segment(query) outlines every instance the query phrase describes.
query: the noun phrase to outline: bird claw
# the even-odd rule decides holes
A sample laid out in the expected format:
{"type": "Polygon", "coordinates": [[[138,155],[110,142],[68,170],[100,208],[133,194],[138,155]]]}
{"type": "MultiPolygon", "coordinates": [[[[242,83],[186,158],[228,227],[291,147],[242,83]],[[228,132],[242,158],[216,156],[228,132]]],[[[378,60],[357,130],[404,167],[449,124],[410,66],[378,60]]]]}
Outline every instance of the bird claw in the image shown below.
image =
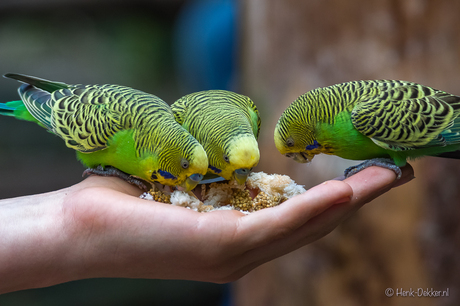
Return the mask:
{"type": "Polygon", "coordinates": [[[367,168],[372,166],[376,166],[388,169],[394,171],[397,176],[397,180],[401,178],[402,174],[402,173],[401,169],[397,166],[395,164],[392,159],[384,158],[375,158],[373,159],[367,160],[357,165],[347,168],[344,172],[345,178],[351,177],[353,175],[367,168]]]}
{"type": "Polygon", "coordinates": [[[109,166],[104,168],[100,165],[95,168],[89,168],[84,171],[82,175],[83,176],[92,174],[107,177],[117,177],[131,184],[136,186],[140,189],[144,191],[148,191],[150,189],[145,181],[141,179],[132,176],[116,168],[109,166]]]}

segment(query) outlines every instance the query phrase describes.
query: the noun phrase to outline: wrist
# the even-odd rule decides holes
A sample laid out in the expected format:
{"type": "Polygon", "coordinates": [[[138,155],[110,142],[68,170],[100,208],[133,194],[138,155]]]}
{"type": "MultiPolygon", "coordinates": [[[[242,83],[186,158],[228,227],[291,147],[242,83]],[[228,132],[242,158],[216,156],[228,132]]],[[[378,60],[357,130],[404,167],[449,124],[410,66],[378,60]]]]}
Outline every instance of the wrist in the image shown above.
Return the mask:
{"type": "Polygon", "coordinates": [[[65,196],[65,189],[55,192],[9,199],[0,201],[0,232],[3,240],[0,246],[0,279],[2,279],[0,286],[1,293],[31,288],[35,288],[53,285],[66,281],[66,271],[63,267],[66,256],[66,250],[69,243],[64,224],[62,206],[65,196]]]}

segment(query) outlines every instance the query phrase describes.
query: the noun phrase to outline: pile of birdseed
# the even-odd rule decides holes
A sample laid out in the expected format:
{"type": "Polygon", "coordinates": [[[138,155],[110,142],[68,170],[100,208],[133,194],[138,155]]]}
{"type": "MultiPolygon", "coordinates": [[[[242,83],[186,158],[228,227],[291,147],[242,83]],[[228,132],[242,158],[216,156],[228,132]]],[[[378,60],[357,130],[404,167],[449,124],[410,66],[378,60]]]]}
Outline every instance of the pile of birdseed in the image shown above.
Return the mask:
{"type": "Polygon", "coordinates": [[[245,185],[238,185],[234,182],[213,183],[208,185],[199,185],[197,188],[200,195],[200,199],[192,194],[177,190],[168,195],[166,192],[152,190],[140,196],[141,198],[184,207],[201,212],[205,212],[215,210],[227,210],[232,209],[241,211],[247,213],[270,207],[276,206],[290,198],[306,191],[303,186],[296,184],[292,179],[285,175],[274,174],[270,175],[263,172],[254,172],[249,175],[245,185]]]}

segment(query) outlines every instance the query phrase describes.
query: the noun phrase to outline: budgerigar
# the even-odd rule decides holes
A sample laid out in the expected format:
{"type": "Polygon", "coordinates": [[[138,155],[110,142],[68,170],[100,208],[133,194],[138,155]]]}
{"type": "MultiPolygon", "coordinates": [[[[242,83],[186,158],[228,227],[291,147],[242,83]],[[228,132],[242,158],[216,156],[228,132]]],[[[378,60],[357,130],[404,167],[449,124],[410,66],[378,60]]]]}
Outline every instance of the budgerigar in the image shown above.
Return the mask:
{"type": "Polygon", "coordinates": [[[159,98],[153,95],[127,87],[115,85],[70,85],[59,82],[54,82],[34,77],[9,73],[4,76],[25,83],[17,89],[22,100],[0,104],[0,113],[36,123],[62,138],[68,147],[76,150],[78,159],[89,168],[86,172],[102,175],[118,176],[145,189],[149,189],[142,181],[171,186],[181,186],[187,190],[194,188],[206,173],[208,164],[206,153],[203,148],[192,135],[177,123],[169,106],[159,98]]]}
{"type": "Polygon", "coordinates": [[[261,121],[257,108],[251,99],[246,96],[223,90],[209,90],[186,95],[175,102],[171,107],[178,122],[202,144],[208,156],[209,166],[208,175],[204,178],[219,176],[226,180],[234,179],[240,184],[244,184],[252,168],[258,164],[260,156],[257,140],[261,121]]]}
{"type": "Polygon", "coordinates": [[[381,165],[393,169],[400,177],[401,173],[399,167],[406,165],[406,160],[424,156],[435,156],[460,158],[460,141],[460,97],[422,85],[405,81],[383,80],[373,81],[353,81],[313,90],[299,97],[284,111],[277,124],[274,135],[276,147],[283,154],[301,163],[309,162],[317,154],[322,153],[336,155],[346,159],[357,160],[371,160],[346,170],[346,176],[351,175],[371,165],[381,165]],[[395,165],[390,165],[387,161],[392,161],[395,165]]]}

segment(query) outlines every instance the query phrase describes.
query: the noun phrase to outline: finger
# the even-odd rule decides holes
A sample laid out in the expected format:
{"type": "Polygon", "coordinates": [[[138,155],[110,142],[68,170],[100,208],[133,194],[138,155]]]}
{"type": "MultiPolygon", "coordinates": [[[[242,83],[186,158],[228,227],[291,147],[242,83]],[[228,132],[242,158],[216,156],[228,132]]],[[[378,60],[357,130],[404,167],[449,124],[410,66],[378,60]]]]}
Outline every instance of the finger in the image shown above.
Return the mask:
{"type": "Polygon", "coordinates": [[[328,181],[310,189],[306,192],[302,194],[292,198],[278,206],[271,208],[258,211],[249,215],[244,216],[239,219],[237,230],[238,243],[245,245],[248,249],[252,249],[290,235],[309,220],[321,213],[333,205],[342,202],[348,202],[352,194],[352,190],[347,183],[336,181],[328,181]]]}
{"type": "MultiPolygon", "coordinates": [[[[344,180],[345,183],[349,184],[353,191],[353,195],[350,202],[333,206],[321,214],[309,221],[308,225],[309,229],[304,229],[312,232],[316,232],[318,236],[323,236],[330,232],[336,226],[355,212],[362,206],[378,196],[391,189],[396,182],[396,174],[392,171],[385,168],[377,167],[370,167],[344,180]]],[[[405,180],[407,176],[411,176],[408,168],[401,178],[405,180]]]]}
{"type": "MultiPolygon", "coordinates": [[[[353,189],[353,195],[350,201],[330,206],[319,214],[313,217],[300,227],[288,236],[274,241],[270,245],[261,246],[251,251],[245,255],[248,260],[248,266],[252,266],[251,258],[257,264],[261,264],[268,261],[293,251],[326,235],[345,219],[351,215],[363,205],[367,202],[391,187],[395,180],[396,176],[393,171],[378,167],[370,167],[343,181],[353,189]]],[[[410,172],[408,168],[406,175],[410,176],[410,172]]]]}
{"type": "Polygon", "coordinates": [[[385,168],[377,167],[370,167],[344,180],[345,183],[349,184],[353,191],[353,196],[352,203],[359,203],[359,207],[367,203],[373,199],[388,191],[392,188],[400,185],[409,181],[413,178],[413,168],[409,165],[402,168],[402,175],[400,179],[396,181],[396,174],[392,171],[385,168]]]}

